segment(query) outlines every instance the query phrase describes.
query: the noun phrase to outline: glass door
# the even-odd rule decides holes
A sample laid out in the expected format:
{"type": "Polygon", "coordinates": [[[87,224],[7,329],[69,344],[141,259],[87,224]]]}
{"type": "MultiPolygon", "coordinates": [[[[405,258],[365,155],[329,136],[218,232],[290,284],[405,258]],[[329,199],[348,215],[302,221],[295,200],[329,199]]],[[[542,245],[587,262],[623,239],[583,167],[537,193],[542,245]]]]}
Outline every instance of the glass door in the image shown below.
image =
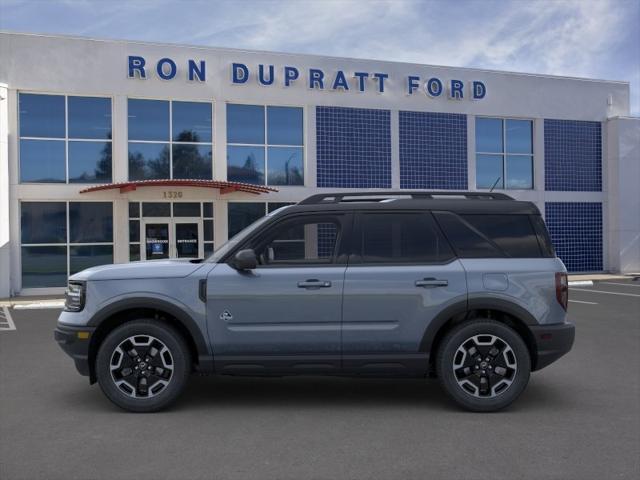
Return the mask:
{"type": "Polygon", "coordinates": [[[143,246],[143,260],[151,260],[173,258],[204,258],[203,233],[203,223],[201,218],[166,218],[142,219],[143,246]]]}
{"type": "Polygon", "coordinates": [[[163,259],[170,258],[171,253],[170,232],[171,219],[155,219],[148,222],[144,222],[143,226],[144,244],[145,260],[163,259]]]}
{"type": "Polygon", "coordinates": [[[174,219],[173,232],[175,251],[175,258],[203,258],[204,252],[202,238],[202,220],[198,218],[189,219],[181,218],[179,219],[174,219]]]}

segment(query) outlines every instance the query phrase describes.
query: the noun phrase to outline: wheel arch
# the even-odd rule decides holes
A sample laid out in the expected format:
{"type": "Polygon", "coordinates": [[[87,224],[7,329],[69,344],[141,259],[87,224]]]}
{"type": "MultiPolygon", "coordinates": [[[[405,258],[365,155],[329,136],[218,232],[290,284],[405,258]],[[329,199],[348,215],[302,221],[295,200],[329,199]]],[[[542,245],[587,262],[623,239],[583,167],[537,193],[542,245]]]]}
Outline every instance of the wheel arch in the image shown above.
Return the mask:
{"type": "Polygon", "coordinates": [[[439,346],[445,335],[454,327],[464,321],[476,318],[484,318],[496,320],[514,329],[521,337],[527,346],[531,360],[531,371],[535,370],[537,362],[537,347],[534,335],[528,325],[539,325],[535,318],[523,308],[515,303],[500,299],[473,299],[466,302],[459,302],[448,307],[432,320],[426,330],[421,342],[420,351],[429,352],[429,372],[433,374],[439,346]]]}
{"type": "Polygon", "coordinates": [[[95,383],[96,379],[95,366],[95,361],[99,347],[108,334],[116,328],[130,321],[143,318],[152,319],[174,327],[183,337],[189,348],[194,367],[199,371],[208,372],[212,369],[213,362],[204,335],[196,322],[189,314],[179,307],[167,301],[156,299],[131,298],[118,301],[104,308],[89,321],[88,325],[96,327],[91,337],[88,354],[90,383],[95,383]]]}

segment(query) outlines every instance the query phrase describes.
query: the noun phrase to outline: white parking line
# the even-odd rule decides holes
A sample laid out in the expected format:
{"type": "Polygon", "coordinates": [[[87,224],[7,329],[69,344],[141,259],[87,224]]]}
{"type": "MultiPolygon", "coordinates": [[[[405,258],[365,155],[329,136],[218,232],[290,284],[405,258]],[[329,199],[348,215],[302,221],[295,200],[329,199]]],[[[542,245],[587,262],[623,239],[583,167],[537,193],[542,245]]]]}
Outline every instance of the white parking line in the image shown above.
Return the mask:
{"type": "Polygon", "coordinates": [[[597,305],[599,303],[586,301],[571,300],[570,298],[569,302],[585,304],[597,305]]]}
{"type": "Polygon", "coordinates": [[[640,294],[633,294],[627,293],[613,292],[596,290],[579,288],[578,289],[574,289],[571,291],[578,292],[576,291],[589,292],[607,294],[623,296],[640,297],[640,294]]]}
{"type": "Polygon", "coordinates": [[[64,307],[64,300],[53,300],[51,301],[43,301],[31,303],[23,304],[16,304],[13,308],[17,310],[43,309],[56,309],[64,307]]]}
{"type": "Polygon", "coordinates": [[[0,331],[9,331],[16,330],[15,324],[10,314],[9,309],[5,306],[0,307],[0,331]]]}
{"type": "Polygon", "coordinates": [[[598,282],[602,284],[612,285],[616,285],[632,287],[640,287],[640,283],[636,284],[625,283],[607,282],[598,282]]]}

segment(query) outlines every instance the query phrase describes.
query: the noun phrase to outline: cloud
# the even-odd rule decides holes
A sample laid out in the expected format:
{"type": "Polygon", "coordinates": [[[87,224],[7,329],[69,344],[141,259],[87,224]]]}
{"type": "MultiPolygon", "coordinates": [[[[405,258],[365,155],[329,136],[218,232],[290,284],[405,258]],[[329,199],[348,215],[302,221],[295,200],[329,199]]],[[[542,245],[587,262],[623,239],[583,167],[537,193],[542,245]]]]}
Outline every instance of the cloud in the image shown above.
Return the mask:
{"type": "Polygon", "coordinates": [[[55,2],[0,0],[0,28],[13,30],[73,34],[89,36],[317,54],[551,74],[632,81],[632,109],[636,115],[640,113],[640,3],[636,0],[462,0],[454,1],[380,0],[358,1],[348,0],[296,1],[274,0],[185,0],[181,1],[157,0],[113,0],[109,2],[82,0],[55,2]]]}

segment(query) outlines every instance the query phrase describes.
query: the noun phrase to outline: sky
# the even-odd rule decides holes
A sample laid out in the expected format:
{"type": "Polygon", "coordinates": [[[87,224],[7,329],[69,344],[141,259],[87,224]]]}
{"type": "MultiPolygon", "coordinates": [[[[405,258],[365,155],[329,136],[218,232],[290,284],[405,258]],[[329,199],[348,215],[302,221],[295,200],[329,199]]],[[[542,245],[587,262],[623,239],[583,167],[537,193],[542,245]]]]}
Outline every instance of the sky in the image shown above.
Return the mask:
{"type": "Polygon", "coordinates": [[[640,0],[288,0],[0,0],[0,30],[174,43],[411,62],[424,64],[467,67],[627,81],[631,83],[631,113],[640,116],[640,0]]]}

